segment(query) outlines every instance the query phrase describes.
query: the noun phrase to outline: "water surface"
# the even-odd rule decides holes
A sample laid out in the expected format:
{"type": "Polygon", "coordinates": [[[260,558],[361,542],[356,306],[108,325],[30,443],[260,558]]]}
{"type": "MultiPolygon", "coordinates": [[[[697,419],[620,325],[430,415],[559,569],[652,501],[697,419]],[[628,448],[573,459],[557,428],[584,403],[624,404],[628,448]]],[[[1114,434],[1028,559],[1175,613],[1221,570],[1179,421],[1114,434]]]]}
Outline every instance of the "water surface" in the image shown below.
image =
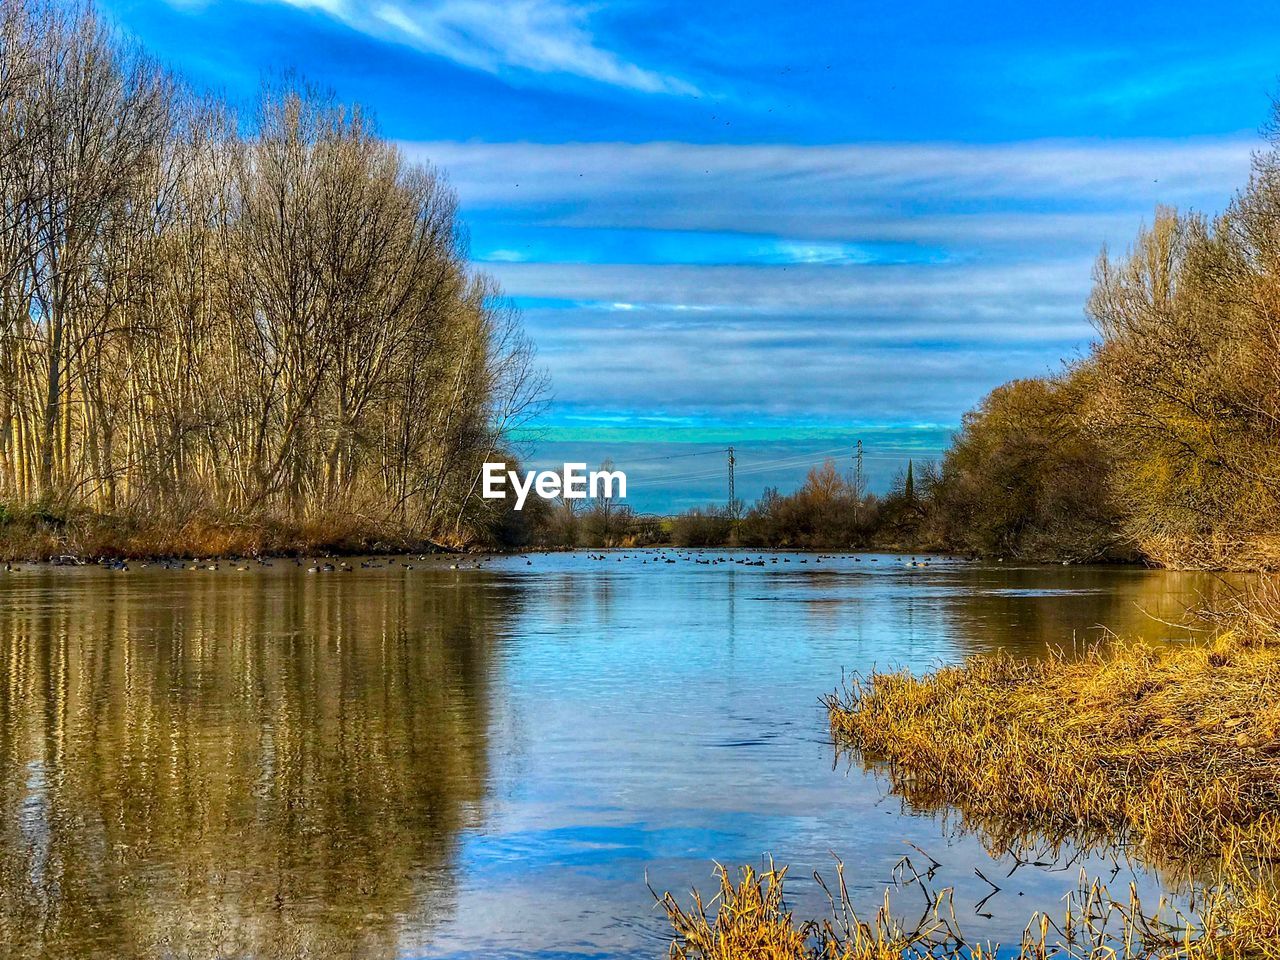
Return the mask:
{"type": "Polygon", "coordinates": [[[400,560],[350,572],[308,572],[309,563],[75,569],[32,567],[0,576],[0,939],[14,955],[133,957],[663,956],[667,929],[648,889],[710,888],[712,861],[759,864],[767,854],[792,867],[796,911],[821,909],[810,872],[843,857],[856,904],[874,911],[902,856],[937,860],[936,887],[954,886],[956,911],[969,935],[1015,943],[1034,909],[1055,908],[1083,867],[1158,895],[1159,878],[1100,853],[1018,868],[1008,855],[993,857],[953,813],[906,808],[879,777],[834,755],[818,697],[839,685],[843,671],[901,666],[918,671],[998,648],[1032,654],[1096,640],[1101,628],[1178,643],[1188,633],[1167,623],[1227,588],[1218,578],[1125,568],[1021,567],[892,557],[626,551],[474,560],[400,560]],[[975,867],[1003,888],[991,894],[975,867]]]}

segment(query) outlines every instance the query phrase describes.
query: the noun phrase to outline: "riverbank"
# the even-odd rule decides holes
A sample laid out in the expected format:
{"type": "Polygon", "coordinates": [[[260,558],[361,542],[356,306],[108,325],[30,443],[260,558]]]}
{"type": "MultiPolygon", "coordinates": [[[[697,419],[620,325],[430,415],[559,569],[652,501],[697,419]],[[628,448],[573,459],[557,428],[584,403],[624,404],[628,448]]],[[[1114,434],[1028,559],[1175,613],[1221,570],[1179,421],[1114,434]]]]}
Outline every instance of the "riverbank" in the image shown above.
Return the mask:
{"type": "MultiPolygon", "coordinates": [[[[1059,917],[1032,917],[1016,957],[1273,957],[1280,954],[1280,735],[1280,591],[1274,586],[1203,619],[1204,640],[1184,646],[1162,647],[1114,640],[1074,656],[1058,653],[1042,659],[983,655],[920,677],[904,672],[860,676],[826,701],[835,743],[855,750],[866,765],[886,772],[895,791],[918,809],[952,806],[997,848],[1015,851],[1020,840],[1034,835],[1050,845],[1126,847],[1147,863],[1195,878],[1200,891],[1190,915],[1160,916],[1128,896],[1113,897],[1100,883],[1085,884],[1059,917]]],[[[745,873],[737,881],[722,872],[717,910],[709,915],[698,901],[687,911],[669,896],[662,901],[676,933],[674,957],[716,960],[786,957],[869,960],[915,953],[947,957],[985,956],[948,922],[944,903],[923,926],[901,925],[887,909],[865,923],[852,914],[841,882],[829,921],[797,921],[782,908],[782,873],[745,873]]]]}
{"type": "Polygon", "coordinates": [[[605,547],[591,542],[575,546],[495,542],[442,543],[401,528],[352,515],[293,521],[276,518],[232,519],[212,514],[195,514],[182,519],[164,520],[83,510],[54,511],[35,507],[8,510],[0,503],[0,562],[41,562],[70,557],[85,561],[207,557],[354,555],[396,553],[464,552],[470,550],[551,554],[587,550],[622,552],[663,548],[689,554],[704,550],[748,554],[804,554],[824,558],[842,555],[894,552],[910,553],[924,565],[932,559],[953,559],[955,555],[939,550],[896,551],[870,547],[847,548],[731,546],[721,547],[687,547],[662,538],[640,545],[605,547]]]}
{"type": "Polygon", "coordinates": [[[212,516],[192,516],[182,520],[163,521],[82,511],[58,513],[36,509],[9,512],[0,507],[0,562],[38,562],[70,557],[80,560],[256,556],[355,555],[374,553],[409,553],[446,552],[453,549],[412,533],[355,517],[317,519],[297,522],[269,518],[235,521],[212,516]]]}
{"type": "Polygon", "coordinates": [[[827,700],[833,735],[872,762],[884,762],[897,790],[925,806],[934,800],[956,804],[972,821],[992,820],[1078,835],[1089,830],[1137,845],[1148,858],[1194,858],[1234,842],[1280,852],[1280,691],[1274,678],[1280,665],[1280,606],[1273,595],[1242,603],[1204,623],[1209,638],[1186,646],[1158,647],[1115,640],[1076,656],[1059,652],[1038,660],[1000,654],[978,657],[920,678],[906,673],[876,673],[853,681],[843,694],[827,700]]]}
{"type": "MultiPolygon", "coordinates": [[[[456,542],[441,542],[391,523],[349,514],[293,520],[270,516],[232,518],[213,512],[198,512],[174,519],[159,519],[137,515],[102,513],[84,508],[54,509],[35,506],[12,508],[0,503],[0,562],[39,562],[71,557],[81,560],[136,560],[166,558],[329,555],[344,556],[384,553],[462,552],[475,549],[487,552],[560,553],[581,550],[615,550],[671,549],[684,552],[719,551],[747,554],[808,554],[820,557],[866,554],[902,554],[923,564],[939,559],[987,560],[1004,564],[1006,557],[984,557],[932,543],[903,541],[845,544],[784,545],[685,543],[668,528],[644,538],[606,547],[588,538],[573,545],[530,542],[516,531],[500,529],[487,536],[468,535],[456,542]]],[[[1010,564],[1050,564],[1050,558],[1010,558],[1010,564]]],[[[1100,565],[1134,565],[1136,561],[1112,558],[1100,565]]],[[[1053,558],[1052,565],[1075,565],[1074,561],[1053,558]]]]}

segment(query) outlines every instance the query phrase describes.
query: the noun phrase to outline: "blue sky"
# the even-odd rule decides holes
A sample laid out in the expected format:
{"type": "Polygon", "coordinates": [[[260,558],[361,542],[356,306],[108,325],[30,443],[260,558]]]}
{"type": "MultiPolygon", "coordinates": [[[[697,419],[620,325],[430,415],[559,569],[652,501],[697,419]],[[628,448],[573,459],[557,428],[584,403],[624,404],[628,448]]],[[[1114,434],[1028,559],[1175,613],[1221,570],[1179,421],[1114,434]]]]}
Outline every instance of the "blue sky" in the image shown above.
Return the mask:
{"type": "Polygon", "coordinates": [[[458,191],[474,257],[520,307],[552,380],[553,400],[526,455],[535,463],[612,458],[633,477],[632,504],[660,511],[724,497],[723,447],[734,443],[747,499],[768,483],[790,487],[822,456],[847,457],[854,438],[863,437],[872,486],[883,488],[908,456],[936,456],[965,409],[1006,378],[1043,373],[1084,350],[1091,334],[1082,310],[1093,259],[1104,243],[1121,250],[1158,203],[1217,211],[1244,180],[1280,73],[1280,6],[1253,2],[913,3],[612,2],[605,0],[104,0],[107,15],[196,83],[248,104],[263,76],[291,68],[376,112],[382,129],[412,156],[444,168],[458,191]]]}

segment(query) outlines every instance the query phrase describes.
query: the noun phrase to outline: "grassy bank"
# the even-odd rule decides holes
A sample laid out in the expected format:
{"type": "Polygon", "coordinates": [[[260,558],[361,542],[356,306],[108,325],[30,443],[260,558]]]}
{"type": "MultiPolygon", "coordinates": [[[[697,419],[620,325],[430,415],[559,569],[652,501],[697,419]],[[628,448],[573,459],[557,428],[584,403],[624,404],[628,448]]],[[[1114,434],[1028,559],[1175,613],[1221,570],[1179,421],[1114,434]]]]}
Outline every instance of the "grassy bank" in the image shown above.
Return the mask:
{"type": "Polygon", "coordinates": [[[266,518],[239,520],[211,515],[198,515],[174,520],[106,515],[85,511],[54,512],[36,509],[9,512],[0,507],[0,561],[41,561],[67,556],[83,559],[124,558],[295,555],[322,553],[343,554],[437,550],[441,547],[414,534],[356,517],[320,518],[298,522],[266,518]]]}
{"type": "MultiPolygon", "coordinates": [[[[919,677],[900,672],[858,678],[826,702],[836,743],[854,749],[866,764],[887,773],[896,792],[918,807],[954,806],[974,829],[1000,846],[1031,836],[1066,845],[1125,844],[1144,860],[1194,878],[1199,890],[1191,916],[1146,909],[1132,892],[1116,897],[1098,883],[1083,885],[1061,914],[1031,916],[1022,943],[1002,956],[1049,957],[1187,958],[1280,956],[1280,677],[1280,592],[1273,588],[1206,618],[1203,641],[1161,649],[1115,640],[1077,657],[1059,654],[1031,661],[997,653],[919,677]]],[[[904,926],[885,908],[866,921],[853,914],[841,884],[828,920],[795,920],[783,906],[781,872],[745,873],[736,881],[722,871],[715,910],[707,910],[697,898],[688,910],[668,896],[662,899],[676,934],[672,956],[694,960],[775,960],[782,957],[881,960],[905,956],[983,957],[990,947],[965,941],[942,897],[924,920],[904,926]]]]}
{"type": "Polygon", "coordinates": [[[897,788],[911,800],[954,803],[973,821],[997,821],[1074,835],[1090,831],[1136,844],[1151,859],[1196,858],[1234,843],[1259,852],[1280,852],[1280,632],[1270,612],[1245,607],[1205,643],[1163,648],[1114,641],[1077,657],[1061,654],[1028,661],[1001,654],[976,658],[921,678],[904,673],[877,674],[854,681],[845,694],[828,700],[833,734],[869,759],[885,761],[897,788]]]}

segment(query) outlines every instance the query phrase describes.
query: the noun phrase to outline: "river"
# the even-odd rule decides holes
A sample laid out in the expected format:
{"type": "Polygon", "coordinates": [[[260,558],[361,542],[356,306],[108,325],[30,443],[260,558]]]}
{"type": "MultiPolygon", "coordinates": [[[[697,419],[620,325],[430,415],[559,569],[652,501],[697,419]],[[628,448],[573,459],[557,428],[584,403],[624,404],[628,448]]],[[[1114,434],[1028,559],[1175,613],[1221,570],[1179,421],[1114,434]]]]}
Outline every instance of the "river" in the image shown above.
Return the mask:
{"type": "Polygon", "coordinates": [[[790,864],[797,914],[822,910],[812,870],[833,876],[833,852],[845,860],[854,905],[873,912],[902,857],[937,860],[934,887],[953,887],[956,913],[968,935],[1015,944],[1033,910],[1056,907],[1082,868],[1158,896],[1161,879],[1109,852],[1045,854],[1036,866],[991,853],[954,812],[907,808],[879,775],[832,750],[820,701],[850,671],[900,667],[920,671],[1000,648],[1032,655],[1097,640],[1104,624],[1121,634],[1179,643],[1188,632],[1172,625],[1191,606],[1228,588],[1216,577],[1127,568],[1033,567],[891,556],[662,550],[471,558],[411,558],[311,573],[312,562],[61,568],[30,566],[0,576],[0,938],[14,955],[133,957],[664,957],[668,928],[649,890],[713,889],[712,862],[790,864]]]}

